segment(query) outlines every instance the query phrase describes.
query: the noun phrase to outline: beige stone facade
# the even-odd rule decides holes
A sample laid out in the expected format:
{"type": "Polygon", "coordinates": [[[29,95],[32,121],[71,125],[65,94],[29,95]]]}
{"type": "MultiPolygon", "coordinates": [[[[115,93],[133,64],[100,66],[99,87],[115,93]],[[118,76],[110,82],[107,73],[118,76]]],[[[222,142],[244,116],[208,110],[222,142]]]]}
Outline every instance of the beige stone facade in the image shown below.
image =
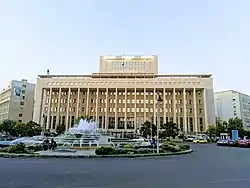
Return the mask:
{"type": "Polygon", "coordinates": [[[74,119],[80,116],[85,115],[91,116],[96,121],[99,128],[115,132],[136,132],[146,120],[156,124],[157,122],[157,113],[159,113],[160,122],[172,121],[176,123],[181,130],[186,133],[194,133],[203,132],[207,129],[208,125],[215,123],[213,93],[213,80],[210,75],[157,75],[153,73],[98,73],[90,75],[40,75],[37,80],[36,97],[34,120],[38,123],[46,125],[46,129],[54,130],[58,124],[63,124],[68,128],[74,125],[74,119]],[[163,102],[157,106],[158,95],[162,98],[163,102]],[[156,111],[159,106],[159,112],[156,111]]]}
{"type": "Polygon", "coordinates": [[[28,84],[27,80],[23,80],[19,81],[13,80],[8,87],[1,92],[0,93],[0,121],[2,121],[8,119],[21,122],[27,122],[32,121],[33,117],[34,98],[35,92],[35,84],[29,83],[28,84]]]}
{"type": "Polygon", "coordinates": [[[102,73],[143,73],[141,74],[148,73],[152,73],[156,75],[158,74],[158,58],[155,54],[151,56],[101,56],[100,59],[100,65],[99,72],[102,73]]]}

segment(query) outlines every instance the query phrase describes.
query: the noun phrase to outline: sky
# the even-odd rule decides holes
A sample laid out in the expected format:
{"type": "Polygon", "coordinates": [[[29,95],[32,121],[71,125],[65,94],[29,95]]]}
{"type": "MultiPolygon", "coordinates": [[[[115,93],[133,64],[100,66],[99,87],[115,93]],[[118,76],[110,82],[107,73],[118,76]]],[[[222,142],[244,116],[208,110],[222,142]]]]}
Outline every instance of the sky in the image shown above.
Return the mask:
{"type": "Polygon", "coordinates": [[[250,10],[250,0],[244,0],[126,0],[6,0],[0,0],[0,90],[6,88],[11,80],[27,79],[35,84],[38,74],[45,74],[48,68],[51,74],[89,74],[99,71],[99,56],[104,55],[159,55],[159,74],[197,74],[212,73],[214,80],[214,87],[215,91],[231,89],[250,94],[250,89],[247,78],[250,73],[250,10]]]}

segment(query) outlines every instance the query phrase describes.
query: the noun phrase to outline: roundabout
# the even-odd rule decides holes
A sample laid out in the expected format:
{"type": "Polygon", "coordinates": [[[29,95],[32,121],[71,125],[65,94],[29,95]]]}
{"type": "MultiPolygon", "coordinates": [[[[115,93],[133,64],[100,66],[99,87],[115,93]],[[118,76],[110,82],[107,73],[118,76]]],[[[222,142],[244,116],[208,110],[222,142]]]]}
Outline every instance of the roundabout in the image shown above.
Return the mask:
{"type": "Polygon", "coordinates": [[[193,153],[185,155],[157,157],[158,158],[109,158],[69,159],[39,158],[14,158],[12,159],[0,158],[0,164],[2,169],[0,173],[0,187],[37,187],[35,188],[50,187],[104,187],[114,188],[121,187],[141,187],[145,188],[160,187],[180,188],[185,187],[214,188],[249,187],[250,181],[249,168],[250,150],[241,148],[236,148],[218,147],[214,144],[198,145],[200,144],[191,144],[191,148],[195,151],[193,153]]]}

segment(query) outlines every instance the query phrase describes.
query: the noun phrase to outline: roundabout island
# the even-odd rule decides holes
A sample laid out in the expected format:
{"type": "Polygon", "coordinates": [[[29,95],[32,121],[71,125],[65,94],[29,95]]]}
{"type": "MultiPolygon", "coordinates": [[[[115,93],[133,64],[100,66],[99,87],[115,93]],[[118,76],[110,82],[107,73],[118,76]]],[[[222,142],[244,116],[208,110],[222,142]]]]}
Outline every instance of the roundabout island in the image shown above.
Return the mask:
{"type": "Polygon", "coordinates": [[[115,158],[119,158],[124,157],[128,158],[143,157],[151,157],[175,155],[187,154],[193,152],[188,144],[178,144],[168,141],[159,144],[159,148],[158,150],[156,141],[142,138],[136,139],[124,139],[112,137],[102,132],[96,128],[95,122],[91,122],[81,119],[78,125],[70,129],[62,135],[50,139],[46,137],[40,136],[19,138],[13,141],[1,143],[0,157],[7,157],[11,158],[18,157],[31,157],[70,158],[108,158],[106,157],[115,158]]]}

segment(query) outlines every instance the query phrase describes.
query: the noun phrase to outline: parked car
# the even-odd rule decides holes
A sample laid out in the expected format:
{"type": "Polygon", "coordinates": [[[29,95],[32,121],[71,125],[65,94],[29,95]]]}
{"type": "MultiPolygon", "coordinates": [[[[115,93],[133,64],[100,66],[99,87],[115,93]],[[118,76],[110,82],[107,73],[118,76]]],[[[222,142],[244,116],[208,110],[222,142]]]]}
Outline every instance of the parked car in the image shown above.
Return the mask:
{"type": "Polygon", "coordinates": [[[246,139],[242,139],[244,140],[240,140],[238,141],[239,147],[250,147],[250,140],[246,139]]]}
{"type": "Polygon", "coordinates": [[[193,142],[195,138],[195,136],[189,135],[187,136],[186,136],[184,140],[188,142],[193,142]]]}
{"type": "Polygon", "coordinates": [[[239,141],[237,140],[229,140],[228,142],[228,146],[233,147],[238,147],[239,145],[239,141]]]}
{"type": "Polygon", "coordinates": [[[227,140],[218,140],[217,143],[218,146],[228,146],[229,141],[227,140]]]}
{"type": "Polygon", "coordinates": [[[209,142],[205,139],[203,139],[199,138],[201,139],[198,138],[196,139],[195,140],[194,138],[193,143],[207,143],[209,142]]]}

